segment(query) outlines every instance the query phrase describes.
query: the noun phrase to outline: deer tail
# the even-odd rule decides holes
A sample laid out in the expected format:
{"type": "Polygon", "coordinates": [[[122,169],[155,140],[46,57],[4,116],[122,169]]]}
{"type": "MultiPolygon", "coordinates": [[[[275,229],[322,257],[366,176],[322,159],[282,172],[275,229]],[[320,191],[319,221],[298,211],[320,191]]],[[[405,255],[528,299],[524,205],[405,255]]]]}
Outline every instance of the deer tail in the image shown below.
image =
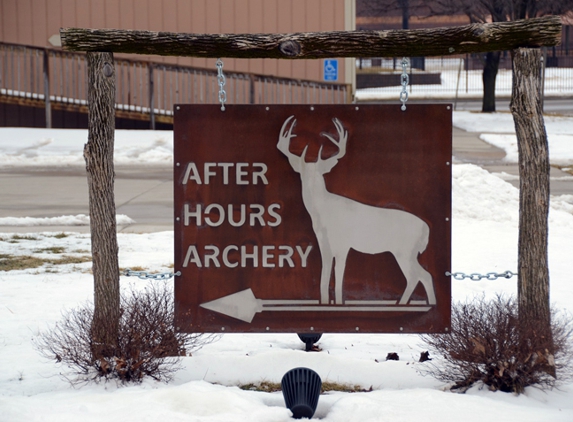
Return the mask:
{"type": "Polygon", "coordinates": [[[427,247],[429,240],[429,234],[430,230],[428,224],[424,222],[423,221],[422,227],[422,231],[418,241],[417,250],[419,254],[423,253],[427,247]]]}

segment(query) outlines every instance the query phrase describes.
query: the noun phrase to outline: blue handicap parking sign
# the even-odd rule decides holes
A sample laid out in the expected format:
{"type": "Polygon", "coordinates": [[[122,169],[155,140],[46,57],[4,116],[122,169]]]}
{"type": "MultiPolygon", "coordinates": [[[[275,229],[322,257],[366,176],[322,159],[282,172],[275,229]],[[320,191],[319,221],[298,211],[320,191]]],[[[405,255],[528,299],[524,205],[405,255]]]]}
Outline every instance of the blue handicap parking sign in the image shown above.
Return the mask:
{"type": "Polygon", "coordinates": [[[338,79],[338,60],[336,59],[327,59],[325,60],[324,61],[324,70],[323,75],[324,75],[323,79],[326,81],[337,81],[338,79]]]}

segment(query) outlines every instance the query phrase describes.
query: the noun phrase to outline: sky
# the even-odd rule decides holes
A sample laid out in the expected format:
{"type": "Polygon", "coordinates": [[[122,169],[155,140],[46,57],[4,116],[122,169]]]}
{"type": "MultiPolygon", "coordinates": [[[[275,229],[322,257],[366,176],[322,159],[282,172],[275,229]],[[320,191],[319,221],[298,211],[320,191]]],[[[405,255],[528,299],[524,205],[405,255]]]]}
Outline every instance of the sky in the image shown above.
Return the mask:
{"type": "MultiPolygon", "coordinates": [[[[318,344],[322,351],[307,353],[296,334],[226,334],[183,359],[181,368],[169,384],[146,380],[140,385],[120,386],[112,382],[73,387],[64,377],[66,368],[40,356],[32,345],[35,338],[61,318],[62,310],[75,308],[93,299],[93,282],[89,262],[74,264],[47,264],[38,268],[0,272],[0,420],[7,422],[52,421],[226,421],[280,422],[292,420],[281,394],[241,390],[238,385],[267,381],[278,382],[288,370],[302,365],[318,372],[322,380],[357,385],[372,392],[347,393],[333,392],[321,395],[314,418],[326,421],[425,421],[429,422],[503,420],[507,422],[573,421],[573,382],[569,381],[548,392],[529,386],[521,396],[491,391],[482,385],[476,385],[464,394],[450,392],[447,385],[423,374],[427,364],[417,361],[425,347],[418,335],[378,334],[324,334],[318,344]],[[385,361],[389,352],[399,353],[400,361],[385,361]]],[[[517,271],[518,190],[501,177],[472,164],[454,164],[452,168],[452,272],[485,272],[517,271]]],[[[0,167],[3,171],[30,166],[83,166],[82,148],[87,136],[86,131],[0,128],[0,167]]],[[[0,218],[0,255],[33,256],[41,258],[82,257],[89,255],[90,243],[89,234],[74,232],[75,224],[86,224],[85,217],[62,215],[56,223],[70,225],[64,237],[52,232],[27,233],[21,236],[2,232],[2,226],[27,226],[37,224],[35,220],[0,218]]],[[[552,196],[549,229],[549,258],[552,306],[569,312],[573,312],[573,290],[570,285],[571,255],[573,248],[573,201],[570,195],[552,196]]],[[[118,235],[120,268],[143,266],[152,272],[171,272],[173,262],[173,231],[118,235]]],[[[149,166],[172,167],[172,133],[168,131],[117,131],[115,160],[123,165],[140,164],[144,157],[149,166]]],[[[506,113],[487,114],[454,112],[454,125],[467,130],[481,132],[482,139],[506,150],[508,162],[513,162],[512,122],[506,113]]],[[[573,167],[573,118],[546,118],[552,163],[573,167]]],[[[516,294],[516,277],[491,281],[452,280],[453,301],[464,301],[480,295],[516,294]]],[[[148,282],[121,276],[122,289],[143,289],[148,282]]],[[[433,363],[439,364],[439,356],[433,356],[433,363]]]]}

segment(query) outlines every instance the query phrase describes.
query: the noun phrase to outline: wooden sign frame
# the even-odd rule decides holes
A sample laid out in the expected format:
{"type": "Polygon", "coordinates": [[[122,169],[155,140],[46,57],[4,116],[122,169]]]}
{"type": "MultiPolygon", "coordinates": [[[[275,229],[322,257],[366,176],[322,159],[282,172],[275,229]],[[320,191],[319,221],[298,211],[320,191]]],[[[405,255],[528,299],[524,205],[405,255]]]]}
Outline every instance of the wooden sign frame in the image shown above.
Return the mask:
{"type": "MultiPolygon", "coordinates": [[[[206,57],[288,58],[293,59],[347,57],[380,57],[450,55],[464,53],[512,50],[514,82],[510,107],[514,118],[519,147],[520,189],[520,221],[518,255],[518,296],[520,315],[525,320],[535,319],[550,331],[550,315],[548,257],[549,163],[547,136],[540,104],[541,78],[540,71],[541,47],[559,45],[563,23],[558,15],[509,22],[467,25],[450,30],[442,28],[421,30],[387,31],[361,31],[303,34],[284,34],[232,35],[178,34],[174,39],[170,34],[146,31],[123,31],[74,28],[59,29],[64,50],[87,51],[89,88],[88,139],[85,152],[90,202],[90,225],[93,259],[95,319],[106,323],[109,339],[116,339],[120,312],[118,254],[115,218],[113,162],[115,77],[113,65],[113,52],[149,54],[151,46],[155,54],[206,57]]],[[[95,341],[109,341],[101,337],[95,341]]]]}

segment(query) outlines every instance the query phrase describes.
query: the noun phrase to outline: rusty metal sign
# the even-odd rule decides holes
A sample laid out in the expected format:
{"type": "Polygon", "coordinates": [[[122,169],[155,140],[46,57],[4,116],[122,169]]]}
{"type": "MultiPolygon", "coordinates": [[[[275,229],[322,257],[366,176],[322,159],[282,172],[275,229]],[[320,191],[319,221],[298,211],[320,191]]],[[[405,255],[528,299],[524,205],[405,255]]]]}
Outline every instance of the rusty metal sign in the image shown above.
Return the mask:
{"type": "Polygon", "coordinates": [[[228,105],[223,112],[218,105],[177,105],[174,122],[175,271],[182,272],[175,280],[176,321],[183,331],[207,332],[445,332],[450,325],[451,279],[444,274],[450,270],[451,208],[451,152],[452,118],[450,105],[409,105],[404,113],[398,105],[360,105],[314,106],[292,105],[228,105]]]}

